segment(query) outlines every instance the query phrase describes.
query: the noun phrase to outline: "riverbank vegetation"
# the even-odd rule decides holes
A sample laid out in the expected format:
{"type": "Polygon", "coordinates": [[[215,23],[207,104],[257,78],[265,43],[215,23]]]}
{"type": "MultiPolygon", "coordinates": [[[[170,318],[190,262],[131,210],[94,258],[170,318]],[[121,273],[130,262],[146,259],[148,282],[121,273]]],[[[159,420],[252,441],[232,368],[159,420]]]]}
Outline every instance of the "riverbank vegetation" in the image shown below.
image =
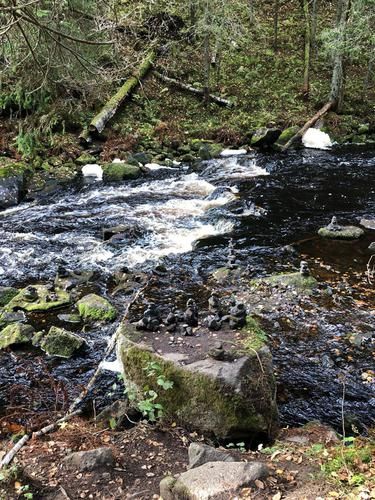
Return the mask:
{"type": "Polygon", "coordinates": [[[307,1],[287,0],[262,2],[239,0],[229,3],[219,0],[207,3],[200,0],[179,1],[98,2],[66,1],[57,3],[44,0],[33,2],[3,2],[0,8],[2,51],[2,65],[0,94],[2,149],[28,157],[43,153],[46,147],[61,149],[61,143],[75,139],[119,87],[133,75],[151,51],[155,51],[154,70],[147,73],[133,97],[111,121],[105,132],[108,138],[121,136],[124,144],[185,142],[189,138],[212,139],[232,145],[246,143],[257,128],[267,126],[284,129],[293,125],[300,126],[328,101],[334,102],[324,125],[340,141],[364,142],[373,129],[374,86],[373,37],[374,0],[307,1]],[[160,75],[201,91],[201,96],[161,79],[160,75]],[[219,95],[233,106],[221,106],[209,100],[209,94],[219,95]]]}

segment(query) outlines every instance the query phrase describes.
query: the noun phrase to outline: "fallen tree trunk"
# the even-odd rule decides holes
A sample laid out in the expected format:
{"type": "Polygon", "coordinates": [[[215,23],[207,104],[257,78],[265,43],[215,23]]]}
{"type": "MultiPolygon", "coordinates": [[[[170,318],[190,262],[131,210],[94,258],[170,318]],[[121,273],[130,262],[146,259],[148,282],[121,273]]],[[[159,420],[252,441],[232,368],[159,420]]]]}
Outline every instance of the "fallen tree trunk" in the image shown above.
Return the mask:
{"type": "MultiPolygon", "coordinates": [[[[205,91],[202,89],[198,89],[188,84],[182,82],[173,78],[168,77],[165,75],[157,71],[154,71],[154,75],[162,81],[168,84],[202,97],[206,97],[205,91]]],[[[219,105],[230,107],[232,107],[233,103],[227,99],[212,94],[208,94],[208,99],[213,102],[219,105]]]]}
{"type": "Polygon", "coordinates": [[[300,137],[302,137],[307,130],[308,129],[312,127],[318,120],[320,118],[326,113],[334,106],[335,102],[336,101],[329,101],[309,120],[305,123],[303,127],[282,147],[282,150],[285,151],[300,137]]]}
{"type": "Polygon", "coordinates": [[[114,116],[118,109],[124,101],[133,91],[137,87],[141,80],[145,77],[152,66],[156,56],[156,52],[152,51],[146,57],[135,74],[127,80],[112,98],[106,103],[102,109],[93,119],[90,124],[88,129],[90,133],[101,133],[104,129],[108,121],[114,116]]]}

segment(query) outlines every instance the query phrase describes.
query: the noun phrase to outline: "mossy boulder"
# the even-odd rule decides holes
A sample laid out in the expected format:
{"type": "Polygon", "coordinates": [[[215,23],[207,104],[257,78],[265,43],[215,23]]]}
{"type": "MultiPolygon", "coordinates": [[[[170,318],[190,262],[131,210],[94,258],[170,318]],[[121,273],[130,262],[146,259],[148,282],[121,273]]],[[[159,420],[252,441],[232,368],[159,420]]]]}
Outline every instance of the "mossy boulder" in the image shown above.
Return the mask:
{"type": "Polygon", "coordinates": [[[30,172],[30,166],[21,162],[13,162],[0,167],[0,209],[4,209],[18,204],[26,192],[26,181],[30,172]]]}
{"type": "Polygon", "coordinates": [[[281,134],[281,130],[276,128],[261,128],[256,130],[251,139],[251,145],[255,147],[266,147],[270,146],[275,143],[281,134]]]}
{"type": "Polygon", "coordinates": [[[153,390],[158,394],[155,403],[160,404],[163,410],[163,418],[175,421],[180,425],[220,439],[244,438],[256,435],[273,435],[277,425],[277,409],[274,397],[275,393],[275,382],[273,374],[272,359],[269,349],[265,345],[245,348],[240,342],[238,356],[229,361],[207,358],[183,364],[175,352],[171,353],[156,354],[151,347],[139,342],[139,334],[133,325],[124,322],[118,329],[118,358],[122,363],[125,385],[136,402],[143,401],[146,391],[153,390]],[[158,383],[157,377],[150,377],[146,368],[155,362],[160,368],[160,372],[167,381],[173,382],[173,386],[168,390],[163,390],[158,383]]]}
{"type": "Polygon", "coordinates": [[[0,349],[3,349],[15,344],[21,344],[30,342],[32,337],[34,333],[34,329],[31,325],[27,325],[19,323],[14,323],[5,327],[0,333],[0,349]]]}
{"type": "Polygon", "coordinates": [[[82,166],[88,164],[96,164],[97,160],[97,158],[89,153],[87,152],[83,152],[77,159],[76,157],[75,163],[82,166]]]}
{"type": "Polygon", "coordinates": [[[141,175],[141,171],[139,166],[129,164],[121,163],[111,163],[109,164],[103,165],[103,176],[104,180],[112,182],[135,179],[141,175]]]}
{"type": "Polygon", "coordinates": [[[85,296],[77,302],[77,305],[80,316],[86,321],[113,321],[117,316],[117,311],[108,300],[95,294],[90,294],[85,296]]]}
{"type": "Polygon", "coordinates": [[[200,159],[204,160],[208,160],[220,157],[220,153],[223,151],[223,147],[219,144],[215,143],[203,143],[200,147],[198,151],[198,155],[200,159]]]}
{"type": "Polygon", "coordinates": [[[18,293],[18,289],[11,287],[4,287],[0,286],[0,307],[2,307],[8,304],[18,293]]]}
{"type": "Polygon", "coordinates": [[[35,335],[33,339],[33,344],[38,346],[50,356],[55,356],[65,358],[69,358],[79,349],[80,349],[85,342],[82,338],[75,334],[64,329],[53,326],[50,329],[47,334],[41,333],[40,332],[35,335]]]}
{"type": "Polygon", "coordinates": [[[278,146],[282,146],[286,144],[298,131],[300,127],[296,126],[292,126],[285,129],[284,129],[278,138],[275,144],[278,146]]]}
{"type": "Polygon", "coordinates": [[[295,289],[295,290],[300,292],[311,293],[318,285],[318,281],[312,276],[304,276],[299,272],[292,273],[278,274],[268,277],[257,280],[253,280],[252,285],[257,284],[264,283],[268,284],[272,286],[276,286],[295,289]]]}
{"type": "Polygon", "coordinates": [[[8,304],[4,308],[5,311],[14,311],[20,309],[31,312],[31,311],[40,312],[62,307],[70,303],[70,297],[69,293],[63,290],[55,289],[52,292],[47,285],[33,285],[20,290],[8,304]]]}
{"type": "Polygon", "coordinates": [[[360,238],[364,234],[364,230],[355,226],[347,226],[340,226],[340,229],[331,230],[328,226],[320,228],[318,231],[319,236],[329,239],[346,240],[355,240],[360,238]]]}
{"type": "Polygon", "coordinates": [[[151,162],[152,160],[152,155],[145,152],[136,152],[138,153],[134,153],[128,157],[127,162],[130,165],[137,166],[138,168],[139,164],[140,164],[144,165],[151,162]]]}

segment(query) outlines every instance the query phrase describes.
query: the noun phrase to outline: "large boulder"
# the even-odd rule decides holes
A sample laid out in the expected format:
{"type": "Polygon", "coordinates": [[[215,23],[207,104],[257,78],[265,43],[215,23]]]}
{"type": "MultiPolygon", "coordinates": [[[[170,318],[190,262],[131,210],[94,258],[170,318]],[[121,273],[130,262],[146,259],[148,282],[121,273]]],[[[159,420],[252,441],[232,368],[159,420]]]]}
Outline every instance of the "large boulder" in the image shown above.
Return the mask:
{"type": "Polygon", "coordinates": [[[28,343],[30,342],[34,333],[34,329],[31,325],[27,325],[19,323],[14,323],[5,327],[0,333],[0,350],[9,347],[10,345],[28,343]]]}
{"type": "MultiPolygon", "coordinates": [[[[247,332],[247,326],[240,334],[244,339],[232,350],[230,358],[221,360],[211,358],[209,352],[193,353],[203,358],[190,362],[187,357],[170,348],[170,352],[155,353],[152,346],[154,335],[150,335],[150,341],[145,343],[145,336],[131,324],[123,322],[118,329],[118,358],[122,364],[125,385],[138,403],[144,399],[145,387],[156,392],[158,398],[154,401],[161,407],[165,417],[173,419],[181,425],[195,429],[201,433],[215,436],[220,439],[244,438],[256,434],[269,435],[274,433],[277,423],[277,409],[275,401],[275,384],[271,354],[267,347],[257,335],[253,328],[247,332]],[[174,384],[169,390],[162,390],[156,377],[150,377],[147,367],[157,364],[164,378],[174,384]]],[[[231,338],[236,339],[235,334],[231,338]]]]}
{"type": "Polygon", "coordinates": [[[279,136],[276,142],[276,146],[283,146],[299,131],[300,127],[296,126],[292,126],[283,130],[281,134],[279,136]]]}
{"type": "Polygon", "coordinates": [[[141,175],[141,170],[139,166],[129,164],[121,163],[110,163],[103,166],[103,179],[106,181],[114,182],[118,181],[136,179],[141,175]]]}
{"type": "Polygon", "coordinates": [[[113,321],[117,316],[117,311],[111,304],[108,300],[95,294],[90,294],[85,296],[77,302],[77,305],[80,316],[86,321],[113,321]]]}
{"type": "Polygon", "coordinates": [[[20,290],[5,307],[5,311],[14,311],[19,309],[31,312],[32,311],[39,312],[48,311],[48,310],[62,307],[70,303],[70,296],[68,292],[57,288],[53,289],[47,285],[33,285],[20,290]]]}
{"type": "Polygon", "coordinates": [[[0,209],[4,209],[18,204],[25,193],[26,189],[26,175],[29,167],[22,163],[9,163],[4,166],[0,166],[0,209]]]}
{"type": "Polygon", "coordinates": [[[92,471],[106,467],[113,467],[115,464],[115,459],[111,448],[102,447],[96,449],[85,451],[74,452],[70,454],[65,458],[63,462],[66,467],[72,468],[76,471],[92,471]]]}
{"type": "Polygon", "coordinates": [[[47,334],[40,332],[33,336],[33,344],[38,346],[49,355],[64,358],[70,358],[77,350],[81,348],[85,341],[77,335],[64,329],[53,326],[50,329],[47,334]]]}
{"type": "Polygon", "coordinates": [[[281,134],[281,130],[276,128],[261,128],[256,130],[251,139],[251,145],[255,147],[266,147],[270,146],[275,143],[281,134]]]}
{"type": "Polygon", "coordinates": [[[181,474],[178,478],[168,477],[162,480],[160,484],[160,496],[165,500],[225,500],[236,497],[241,494],[241,489],[252,485],[255,480],[266,478],[269,474],[269,470],[265,464],[258,462],[209,462],[196,468],[191,469],[181,474]]]}

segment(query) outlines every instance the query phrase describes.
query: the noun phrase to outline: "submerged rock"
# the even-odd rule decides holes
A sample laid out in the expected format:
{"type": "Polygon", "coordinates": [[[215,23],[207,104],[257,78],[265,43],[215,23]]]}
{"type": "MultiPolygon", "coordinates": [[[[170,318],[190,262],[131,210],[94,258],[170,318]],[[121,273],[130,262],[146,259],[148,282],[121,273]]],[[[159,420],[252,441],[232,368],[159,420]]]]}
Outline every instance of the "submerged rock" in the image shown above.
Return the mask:
{"type": "Polygon", "coordinates": [[[36,311],[41,312],[67,305],[70,303],[70,296],[66,291],[58,289],[51,291],[50,286],[46,285],[35,285],[31,287],[30,286],[23,289],[5,306],[4,311],[14,311],[19,309],[29,311],[36,311]]]}
{"type": "Polygon", "coordinates": [[[139,166],[123,163],[112,163],[103,165],[103,177],[105,181],[116,182],[116,181],[129,180],[138,178],[141,174],[141,170],[139,166]]]}
{"type": "Polygon", "coordinates": [[[104,321],[113,321],[117,316],[117,311],[108,300],[95,294],[90,294],[85,296],[77,302],[77,305],[80,316],[85,320],[104,321]]]}
{"type": "Polygon", "coordinates": [[[38,346],[50,356],[55,356],[65,358],[69,358],[80,348],[81,348],[85,341],[77,335],[62,328],[52,326],[46,335],[42,332],[40,332],[35,335],[33,339],[33,344],[38,346]]]}
{"type": "Polygon", "coordinates": [[[171,476],[163,479],[160,484],[160,496],[165,500],[213,500],[236,498],[242,488],[250,486],[255,480],[265,478],[270,474],[268,468],[265,464],[258,462],[208,462],[196,468],[191,469],[181,474],[177,479],[171,476]]]}
{"type": "Polygon", "coordinates": [[[15,344],[29,343],[30,342],[35,331],[31,325],[27,325],[20,323],[15,323],[9,325],[3,329],[0,333],[0,349],[3,349],[15,344]]]}

